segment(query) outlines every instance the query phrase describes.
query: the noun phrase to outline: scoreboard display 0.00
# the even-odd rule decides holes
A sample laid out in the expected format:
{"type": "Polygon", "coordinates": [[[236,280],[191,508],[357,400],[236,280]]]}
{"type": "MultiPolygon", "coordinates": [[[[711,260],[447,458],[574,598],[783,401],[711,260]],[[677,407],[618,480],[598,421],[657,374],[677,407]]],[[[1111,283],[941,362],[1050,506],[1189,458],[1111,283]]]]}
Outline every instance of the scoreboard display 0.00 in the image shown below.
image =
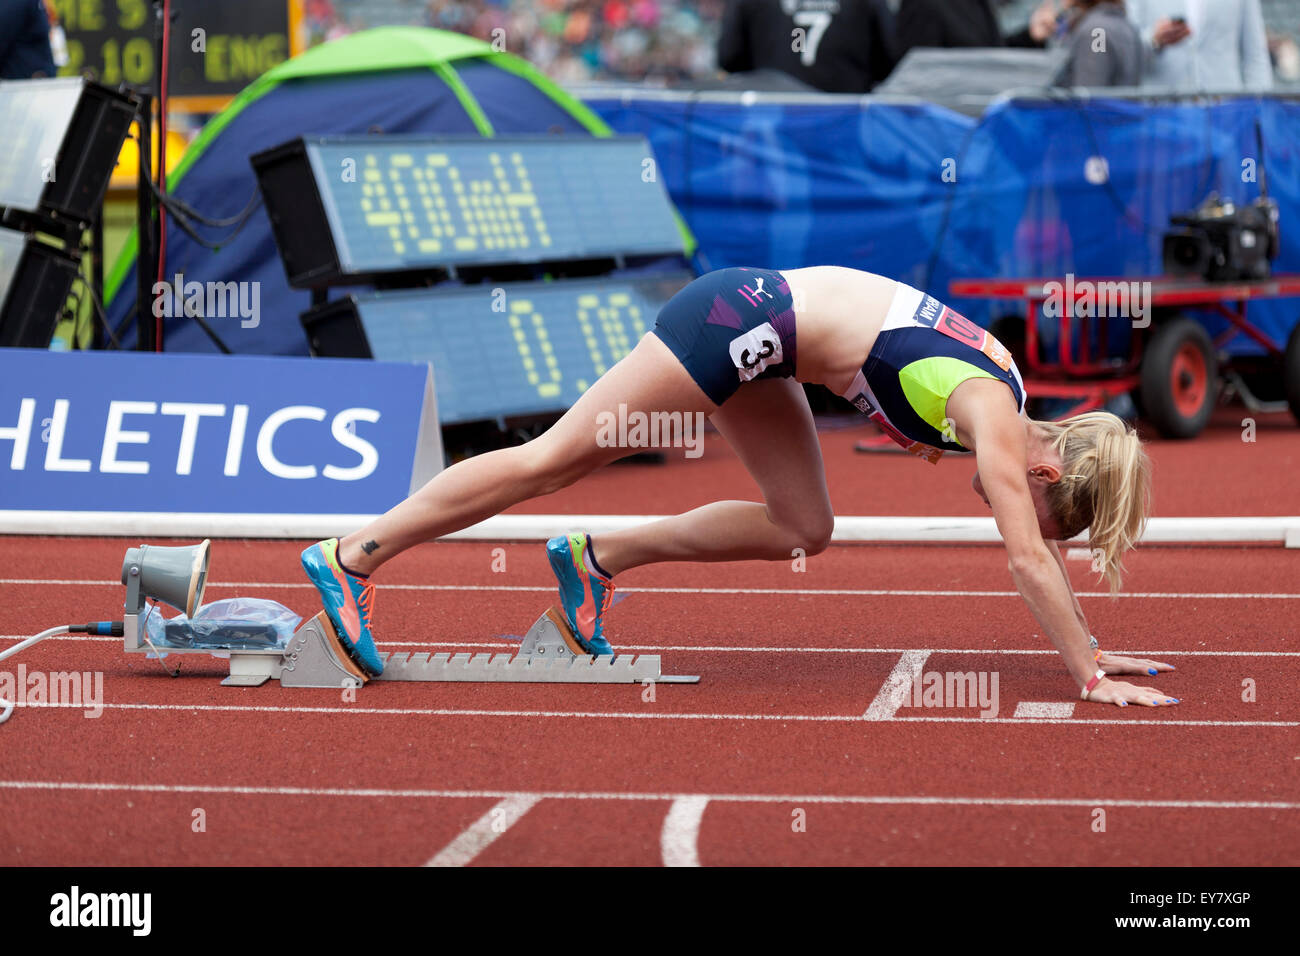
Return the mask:
{"type": "Polygon", "coordinates": [[[449,424],[560,411],[569,407],[599,376],[630,351],[642,335],[651,329],[661,306],[692,278],[688,273],[644,277],[478,285],[436,290],[415,290],[352,296],[309,311],[301,318],[315,355],[433,363],[439,422],[449,424]]]}

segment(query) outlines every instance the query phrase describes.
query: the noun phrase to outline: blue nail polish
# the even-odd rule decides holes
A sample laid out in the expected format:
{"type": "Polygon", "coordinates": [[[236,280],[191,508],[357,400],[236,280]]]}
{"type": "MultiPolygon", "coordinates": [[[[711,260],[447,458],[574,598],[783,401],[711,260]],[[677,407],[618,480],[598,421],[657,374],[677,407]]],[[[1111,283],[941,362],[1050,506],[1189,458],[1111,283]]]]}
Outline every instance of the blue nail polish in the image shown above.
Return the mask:
{"type": "Polygon", "coordinates": [[[1154,668],[1149,668],[1148,671],[1149,675],[1156,676],[1159,672],[1154,668]]]}

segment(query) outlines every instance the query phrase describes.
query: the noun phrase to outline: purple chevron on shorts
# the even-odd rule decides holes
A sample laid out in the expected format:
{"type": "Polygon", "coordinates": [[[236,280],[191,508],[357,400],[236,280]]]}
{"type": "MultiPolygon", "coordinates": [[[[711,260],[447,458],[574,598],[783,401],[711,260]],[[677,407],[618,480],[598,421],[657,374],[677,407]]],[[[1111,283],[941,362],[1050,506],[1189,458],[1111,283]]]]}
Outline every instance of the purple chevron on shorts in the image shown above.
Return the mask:
{"type": "Polygon", "coordinates": [[[742,326],[741,315],[729,304],[723,296],[717,295],[707,318],[707,324],[719,325],[739,330],[742,326]]]}

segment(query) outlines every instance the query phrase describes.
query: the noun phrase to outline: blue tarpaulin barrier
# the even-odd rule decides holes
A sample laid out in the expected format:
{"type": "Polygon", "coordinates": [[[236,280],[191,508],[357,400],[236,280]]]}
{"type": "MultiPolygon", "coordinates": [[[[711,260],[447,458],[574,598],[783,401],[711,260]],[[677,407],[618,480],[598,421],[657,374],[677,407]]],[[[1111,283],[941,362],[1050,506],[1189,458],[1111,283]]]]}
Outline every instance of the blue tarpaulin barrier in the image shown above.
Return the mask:
{"type": "MultiPolygon", "coordinates": [[[[1212,190],[1243,204],[1260,195],[1256,120],[1262,128],[1269,188],[1280,205],[1283,240],[1277,271],[1300,272],[1300,242],[1288,224],[1300,222],[1300,102],[1255,96],[1211,101],[1043,98],[1000,100],[977,119],[938,106],[844,97],[783,99],[753,95],[691,97],[688,93],[588,97],[587,102],[618,132],[643,134],[650,140],[670,194],[700,242],[701,265],[710,269],[738,265],[786,268],[833,263],[890,275],[949,301],[948,280],[959,277],[1155,276],[1161,272],[1162,239],[1172,215],[1197,207],[1212,190]]],[[[1300,300],[1283,300],[1252,305],[1251,319],[1280,344],[1300,317],[1300,300]]],[[[976,322],[1019,310],[1014,304],[952,300],[976,322]]],[[[1237,336],[1229,351],[1259,351],[1246,337],[1237,336]]],[[[1213,333],[1223,326],[1218,318],[1204,317],[1213,333]]]]}

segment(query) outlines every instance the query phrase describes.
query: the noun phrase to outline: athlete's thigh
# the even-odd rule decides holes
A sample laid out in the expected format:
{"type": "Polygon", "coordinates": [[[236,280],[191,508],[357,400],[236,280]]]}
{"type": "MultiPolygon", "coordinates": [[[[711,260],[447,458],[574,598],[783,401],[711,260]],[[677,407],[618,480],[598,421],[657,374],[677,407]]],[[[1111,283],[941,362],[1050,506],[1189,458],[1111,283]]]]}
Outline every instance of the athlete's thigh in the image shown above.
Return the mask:
{"type": "Polygon", "coordinates": [[[616,422],[621,414],[661,412],[710,415],[718,408],[703,392],[670,349],[653,334],[644,335],[633,350],[601,376],[555,424],[532,443],[537,451],[572,461],[585,461],[594,466],[623,457],[639,449],[612,446],[606,439],[611,432],[604,416],[613,415],[616,422]]]}
{"type": "Polygon", "coordinates": [[[758,484],[775,520],[826,519],[831,512],[821,450],[813,417],[801,384],[792,378],[757,379],[744,385],[710,418],[758,484]]]}

